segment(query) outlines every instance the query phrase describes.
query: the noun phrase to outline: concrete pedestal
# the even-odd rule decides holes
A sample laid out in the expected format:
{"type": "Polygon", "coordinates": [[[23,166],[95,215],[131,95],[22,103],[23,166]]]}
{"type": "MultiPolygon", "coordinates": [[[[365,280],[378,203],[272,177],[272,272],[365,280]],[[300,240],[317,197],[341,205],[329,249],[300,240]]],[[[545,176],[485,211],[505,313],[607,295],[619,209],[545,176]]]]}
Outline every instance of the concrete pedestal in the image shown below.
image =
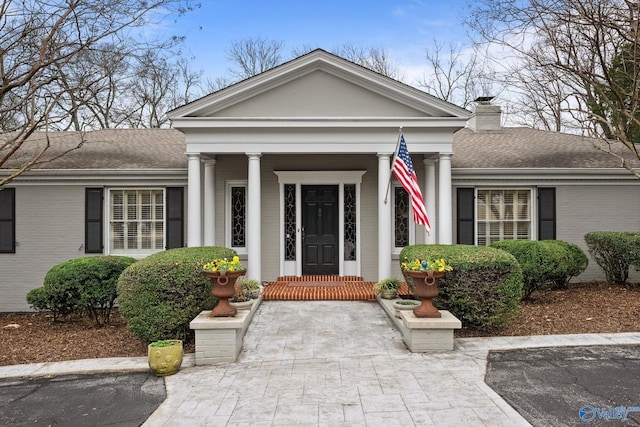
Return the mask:
{"type": "Polygon", "coordinates": [[[207,365],[228,362],[235,362],[237,359],[242,347],[244,335],[252,319],[254,314],[263,298],[255,299],[250,310],[238,310],[236,317],[210,317],[210,311],[203,311],[196,318],[190,322],[190,328],[195,331],[195,365],[207,365]]]}
{"type": "Polygon", "coordinates": [[[441,318],[417,318],[414,314],[412,310],[401,310],[397,312],[393,305],[394,300],[386,300],[378,297],[378,302],[401,332],[405,344],[411,352],[419,352],[447,350],[454,350],[454,330],[462,327],[462,322],[446,310],[439,310],[442,316],[441,318]]]}
{"type": "Polygon", "coordinates": [[[402,322],[405,327],[403,331],[403,339],[408,348],[413,352],[422,352],[434,350],[454,350],[454,345],[453,335],[454,330],[462,327],[461,321],[446,310],[439,310],[442,316],[441,318],[417,318],[411,310],[406,310],[400,312],[402,322]]]}

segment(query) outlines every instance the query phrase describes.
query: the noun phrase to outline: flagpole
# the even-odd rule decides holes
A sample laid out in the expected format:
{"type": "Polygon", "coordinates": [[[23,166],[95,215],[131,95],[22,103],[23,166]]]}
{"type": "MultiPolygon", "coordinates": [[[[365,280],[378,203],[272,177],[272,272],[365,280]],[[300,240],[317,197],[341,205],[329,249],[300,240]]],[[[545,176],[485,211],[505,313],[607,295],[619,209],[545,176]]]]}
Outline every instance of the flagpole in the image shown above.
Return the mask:
{"type": "Polygon", "coordinates": [[[384,203],[387,204],[390,187],[393,174],[393,170],[394,164],[398,154],[398,149],[399,147],[402,134],[402,126],[400,126],[398,135],[397,142],[394,153],[394,155],[391,162],[391,167],[389,173],[389,178],[387,187],[385,195],[384,203]]]}

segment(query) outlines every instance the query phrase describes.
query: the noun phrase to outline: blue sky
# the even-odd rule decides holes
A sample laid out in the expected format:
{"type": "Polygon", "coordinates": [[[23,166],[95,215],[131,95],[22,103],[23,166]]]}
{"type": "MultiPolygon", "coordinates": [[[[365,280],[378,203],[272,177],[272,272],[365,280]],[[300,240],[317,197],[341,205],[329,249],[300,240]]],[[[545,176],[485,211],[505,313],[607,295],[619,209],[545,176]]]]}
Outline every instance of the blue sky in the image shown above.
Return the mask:
{"type": "Polygon", "coordinates": [[[186,35],[185,53],[194,57],[193,68],[204,70],[204,76],[213,78],[223,75],[229,64],[226,53],[232,42],[247,38],[260,38],[283,41],[285,54],[289,54],[292,49],[310,46],[331,50],[346,43],[359,47],[373,47],[385,49],[393,62],[400,66],[407,82],[420,73],[425,64],[424,51],[436,39],[440,41],[466,41],[465,33],[460,23],[467,10],[465,5],[469,0],[413,0],[351,1],[347,0],[307,1],[203,0],[201,8],[180,18],[167,29],[173,33],[186,35]]]}

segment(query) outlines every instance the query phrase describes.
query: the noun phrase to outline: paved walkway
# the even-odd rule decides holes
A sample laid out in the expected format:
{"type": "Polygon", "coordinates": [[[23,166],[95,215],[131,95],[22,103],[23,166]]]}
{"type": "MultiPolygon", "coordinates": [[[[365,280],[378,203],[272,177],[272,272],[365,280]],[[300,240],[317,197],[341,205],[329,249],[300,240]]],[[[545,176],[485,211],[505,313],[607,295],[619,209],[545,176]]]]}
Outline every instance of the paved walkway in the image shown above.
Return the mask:
{"type": "MultiPolygon", "coordinates": [[[[166,378],[167,398],[143,426],[385,426],[524,426],[529,424],[484,382],[488,350],[500,349],[585,345],[640,344],[640,333],[457,339],[455,352],[413,354],[406,349],[398,332],[377,303],[346,301],[269,301],[261,304],[247,333],[239,362],[206,367],[194,367],[192,357],[187,357],[180,372],[166,378]]],[[[104,370],[105,362],[115,370],[146,370],[146,358],[56,363],[0,367],[0,377],[87,372],[97,369],[104,370]]]]}

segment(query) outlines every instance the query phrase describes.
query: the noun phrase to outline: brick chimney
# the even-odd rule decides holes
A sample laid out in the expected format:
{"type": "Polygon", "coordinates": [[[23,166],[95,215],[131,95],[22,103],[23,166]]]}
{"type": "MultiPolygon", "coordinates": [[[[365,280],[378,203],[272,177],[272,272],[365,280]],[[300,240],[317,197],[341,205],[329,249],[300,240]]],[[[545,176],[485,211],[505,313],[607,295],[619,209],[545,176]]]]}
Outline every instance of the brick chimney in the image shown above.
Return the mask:
{"type": "Polygon", "coordinates": [[[500,106],[491,104],[492,96],[486,96],[484,97],[479,97],[474,100],[477,104],[473,114],[467,124],[468,128],[474,131],[474,132],[500,130],[501,128],[501,110],[500,106]]]}

